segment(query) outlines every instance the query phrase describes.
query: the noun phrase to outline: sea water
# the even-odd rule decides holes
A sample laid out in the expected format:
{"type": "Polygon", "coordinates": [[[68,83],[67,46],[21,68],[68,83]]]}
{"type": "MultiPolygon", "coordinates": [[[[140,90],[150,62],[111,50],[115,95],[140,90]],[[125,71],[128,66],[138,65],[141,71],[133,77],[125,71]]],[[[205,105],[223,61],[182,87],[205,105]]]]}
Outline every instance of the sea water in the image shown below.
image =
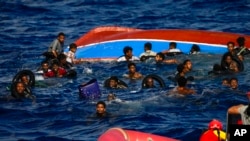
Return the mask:
{"type": "Polygon", "coordinates": [[[5,96],[11,94],[8,89],[15,74],[20,70],[27,69],[34,71],[39,67],[40,63],[44,58],[41,54],[46,51],[49,45],[59,32],[64,32],[66,36],[65,47],[96,26],[112,25],[123,26],[146,29],[195,29],[250,34],[249,25],[249,13],[250,4],[248,0],[238,1],[205,1],[201,0],[193,1],[184,0],[178,1],[155,1],[151,0],[143,1],[94,0],[76,1],[38,1],[25,0],[21,1],[0,1],[0,36],[0,89],[1,93],[0,110],[0,140],[75,140],[94,141],[109,128],[118,127],[170,137],[186,141],[197,141],[203,130],[207,128],[208,122],[215,118],[221,120],[226,130],[226,113],[229,106],[242,103],[246,105],[248,101],[245,94],[249,89],[249,57],[244,62],[245,70],[239,74],[218,76],[208,75],[214,64],[220,62],[221,55],[204,54],[196,55],[184,55],[176,57],[180,62],[190,58],[193,64],[193,71],[189,74],[196,78],[187,86],[196,90],[196,94],[182,97],[168,95],[168,92],[177,85],[167,78],[176,72],[176,65],[160,65],[141,63],[137,63],[137,70],[145,76],[149,74],[156,74],[163,78],[166,85],[166,89],[158,89],[146,90],[141,88],[142,80],[132,81],[121,77],[128,72],[126,63],[106,62],[85,63],[74,66],[78,77],[74,79],[60,78],[46,79],[37,81],[32,91],[37,98],[36,103],[26,100],[22,102],[6,101],[5,96]],[[88,81],[93,78],[97,79],[102,92],[102,97],[97,100],[79,100],[78,85],[88,81]],[[112,91],[103,87],[104,81],[112,75],[116,75],[130,86],[127,90],[112,91]],[[115,116],[107,119],[97,119],[92,117],[95,112],[95,105],[98,100],[103,100],[107,103],[107,110],[115,116]],[[221,82],[224,77],[230,78],[236,76],[239,80],[239,89],[235,90],[222,86],[221,82]],[[106,101],[106,97],[111,92],[116,94],[118,101],[110,102],[106,101]]]}

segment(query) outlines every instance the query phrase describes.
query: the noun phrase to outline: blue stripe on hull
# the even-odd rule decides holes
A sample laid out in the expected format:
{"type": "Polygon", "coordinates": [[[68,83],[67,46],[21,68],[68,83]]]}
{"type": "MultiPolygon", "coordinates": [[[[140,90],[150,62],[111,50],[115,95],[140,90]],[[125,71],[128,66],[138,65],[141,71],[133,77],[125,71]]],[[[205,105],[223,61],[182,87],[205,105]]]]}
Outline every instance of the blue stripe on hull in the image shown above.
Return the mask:
{"type": "MultiPolygon", "coordinates": [[[[144,45],[147,41],[152,43],[152,50],[156,52],[160,52],[164,50],[167,50],[169,46],[169,42],[173,42],[172,41],[168,41],[150,40],[119,40],[117,41],[113,41],[94,44],[83,47],[78,47],[76,54],[76,58],[115,58],[123,55],[123,48],[126,46],[131,46],[133,49],[133,53],[135,56],[139,56],[143,51],[144,53],[144,45]]],[[[200,49],[201,49],[201,53],[220,54],[224,54],[227,50],[226,46],[222,45],[213,45],[204,43],[200,43],[184,42],[175,41],[177,44],[177,48],[181,50],[184,53],[188,54],[190,51],[192,45],[195,44],[199,45],[200,49]]]]}

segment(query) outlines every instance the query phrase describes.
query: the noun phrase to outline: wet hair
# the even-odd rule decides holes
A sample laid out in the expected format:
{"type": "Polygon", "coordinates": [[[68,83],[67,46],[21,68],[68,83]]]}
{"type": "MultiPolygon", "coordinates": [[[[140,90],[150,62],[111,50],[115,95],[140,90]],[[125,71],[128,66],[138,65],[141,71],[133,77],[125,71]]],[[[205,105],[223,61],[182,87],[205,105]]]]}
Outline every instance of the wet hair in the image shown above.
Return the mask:
{"type": "Polygon", "coordinates": [[[132,47],[128,46],[125,46],[123,49],[123,53],[125,54],[129,51],[133,51],[132,47]]]}
{"type": "Polygon", "coordinates": [[[235,43],[231,41],[230,40],[227,44],[227,45],[232,44],[233,44],[234,47],[235,45],[235,43]]]}
{"type": "Polygon", "coordinates": [[[243,46],[245,42],[245,38],[243,37],[238,37],[237,40],[237,44],[238,42],[239,46],[243,46]]]}
{"type": "Polygon", "coordinates": [[[200,51],[200,47],[198,45],[194,44],[193,44],[191,48],[191,52],[195,52],[193,51],[199,52],[200,51]]]}
{"type": "Polygon", "coordinates": [[[191,62],[191,60],[187,59],[185,61],[184,59],[183,65],[186,65],[188,63],[186,62],[191,62]]]}
{"type": "Polygon", "coordinates": [[[58,36],[56,37],[64,36],[66,35],[62,32],[58,33],[58,36]]]}
{"type": "Polygon", "coordinates": [[[128,68],[132,67],[130,66],[135,66],[136,68],[136,64],[132,62],[128,64],[128,68]]]}
{"type": "Polygon", "coordinates": [[[67,58],[68,57],[64,54],[62,53],[58,55],[58,59],[59,61],[67,58]]]}
{"type": "Polygon", "coordinates": [[[176,48],[177,44],[176,42],[171,42],[170,41],[169,46],[174,46],[172,47],[176,48]]]}
{"type": "Polygon", "coordinates": [[[96,105],[96,107],[100,104],[104,106],[105,109],[106,107],[106,103],[103,101],[98,101],[96,105]]]}
{"type": "Polygon", "coordinates": [[[161,59],[162,57],[163,61],[165,59],[165,55],[161,52],[160,52],[155,55],[159,55],[161,59]]]}
{"type": "Polygon", "coordinates": [[[118,82],[118,78],[116,76],[112,76],[109,78],[109,82],[111,80],[115,80],[113,81],[118,82]]]}
{"type": "Polygon", "coordinates": [[[150,50],[152,49],[152,44],[149,42],[148,42],[144,44],[144,47],[150,50]]]}
{"type": "Polygon", "coordinates": [[[187,79],[185,77],[181,76],[180,76],[177,81],[179,86],[182,87],[184,87],[187,83],[187,79]]]}
{"type": "Polygon", "coordinates": [[[77,45],[75,43],[71,43],[69,46],[69,49],[77,48],[77,45]]]}
{"type": "Polygon", "coordinates": [[[180,64],[177,66],[177,70],[179,73],[183,72],[184,68],[184,64],[180,64]]]}
{"type": "Polygon", "coordinates": [[[234,78],[231,78],[229,82],[231,83],[232,80],[236,80],[238,83],[238,79],[236,77],[232,77],[234,78]]]}
{"type": "Polygon", "coordinates": [[[46,61],[43,61],[42,60],[41,65],[46,64],[50,65],[49,64],[49,62],[45,60],[46,61]]]}

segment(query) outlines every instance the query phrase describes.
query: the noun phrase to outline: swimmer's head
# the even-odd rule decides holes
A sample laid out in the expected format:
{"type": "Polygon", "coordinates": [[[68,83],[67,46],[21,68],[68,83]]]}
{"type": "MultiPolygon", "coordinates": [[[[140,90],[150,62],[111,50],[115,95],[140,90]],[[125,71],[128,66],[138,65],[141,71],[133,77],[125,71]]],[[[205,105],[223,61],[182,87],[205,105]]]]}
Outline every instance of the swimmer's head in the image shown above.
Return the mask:
{"type": "Polygon", "coordinates": [[[107,99],[107,101],[110,101],[115,100],[116,96],[115,94],[108,94],[107,99]]]}

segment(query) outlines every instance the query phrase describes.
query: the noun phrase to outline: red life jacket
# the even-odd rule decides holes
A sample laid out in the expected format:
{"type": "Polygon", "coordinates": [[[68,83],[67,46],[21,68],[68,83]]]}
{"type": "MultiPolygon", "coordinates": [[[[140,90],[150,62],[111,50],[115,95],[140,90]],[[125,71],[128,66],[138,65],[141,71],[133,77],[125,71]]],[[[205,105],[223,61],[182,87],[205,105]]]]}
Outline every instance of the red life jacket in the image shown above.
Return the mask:
{"type": "Polygon", "coordinates": [[[211,129],[206,131],[201,135],[200,140],[201,141],[220,141],[219,137],[217,135],[216,137],[216,133],[215,135],[213,131],[215,130],[211,129]]]}

